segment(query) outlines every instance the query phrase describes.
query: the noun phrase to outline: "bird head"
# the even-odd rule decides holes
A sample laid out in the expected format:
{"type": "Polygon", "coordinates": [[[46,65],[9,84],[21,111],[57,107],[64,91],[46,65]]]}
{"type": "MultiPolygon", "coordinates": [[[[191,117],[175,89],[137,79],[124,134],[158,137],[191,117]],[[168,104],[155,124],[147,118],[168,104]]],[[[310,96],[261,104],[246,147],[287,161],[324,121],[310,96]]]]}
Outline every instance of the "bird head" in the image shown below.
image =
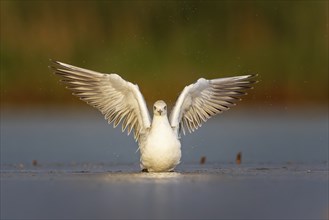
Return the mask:
{"type": "Polygon", "coordinates": [[[155,102],[153,106],[153,111],[154,115],[158,116],[167,115],[167,106],[165,102],[161,100],[159,100],[155,102]]]}

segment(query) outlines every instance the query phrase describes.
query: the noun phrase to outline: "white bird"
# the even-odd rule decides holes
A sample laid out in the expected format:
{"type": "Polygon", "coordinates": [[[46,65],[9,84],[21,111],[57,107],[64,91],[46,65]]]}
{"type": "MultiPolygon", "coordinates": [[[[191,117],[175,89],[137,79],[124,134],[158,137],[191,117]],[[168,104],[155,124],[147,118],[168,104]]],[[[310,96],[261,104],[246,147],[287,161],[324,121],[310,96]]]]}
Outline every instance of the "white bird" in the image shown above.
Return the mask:
{"type": "Polygon", "coordinates": [[[122,133],[127,129],[129,135],[132,130],[134,131],[134,138],[138,142],[140,153],[140,164],[142,171],[155,172],[161,172],[172,171],[180,163],[181,153],[180,133],[185,134],[187,130],[191,133],[197,129],[212,116],[227,110],[239,100],[241,96],[246,95],[245,90],[252,88],[252,84],[256,83],[255,78],[258,75],[248,75],[215,79],[209,80],[202,78],[198,79],[196,83],[186,86],[180,95],[172,111],[168,121],[167,112],[167,106],[165,102],[161,100],[155,102],[153,106],[153,119],[151,120],[144,98],[140,91],[138,86],[126,81],[116,74],[105,74],[77,67],[57,61],[51,61],[51,68],[54,73],[62,77],[61,82],[67,85],[67,88],[73,91],[73,95],[78,96],[82,100],[101,111],[108,123],[113,123],[115,128],[122,121],[122,133]]]}

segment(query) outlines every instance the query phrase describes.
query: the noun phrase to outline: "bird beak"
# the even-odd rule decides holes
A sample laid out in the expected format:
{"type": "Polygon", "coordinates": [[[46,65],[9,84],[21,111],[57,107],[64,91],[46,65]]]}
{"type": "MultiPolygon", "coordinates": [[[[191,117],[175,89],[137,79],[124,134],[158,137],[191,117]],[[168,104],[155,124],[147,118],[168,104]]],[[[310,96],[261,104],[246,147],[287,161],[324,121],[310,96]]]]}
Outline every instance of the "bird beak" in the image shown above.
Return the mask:
{"type": "Polygon", "coordinates": [[[159,112],[158,113],[161,115],[163,111],[161,109],[157,111],[159,112]]]}

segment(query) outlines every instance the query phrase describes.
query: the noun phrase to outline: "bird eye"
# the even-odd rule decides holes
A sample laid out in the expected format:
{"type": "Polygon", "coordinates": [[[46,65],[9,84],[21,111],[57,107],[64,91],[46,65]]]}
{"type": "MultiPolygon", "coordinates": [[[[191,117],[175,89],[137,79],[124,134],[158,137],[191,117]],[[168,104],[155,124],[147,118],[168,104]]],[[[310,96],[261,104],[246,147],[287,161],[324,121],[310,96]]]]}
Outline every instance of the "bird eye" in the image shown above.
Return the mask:
{"type": "Polygon", "coordinates": [[[154,106],[153,109],[156,110],[156,106],[154,106]]]}
{"type": "Polygon", "coordinates": [[[164,110],[167,110],[167,106],[164,106],[164,110]]]}

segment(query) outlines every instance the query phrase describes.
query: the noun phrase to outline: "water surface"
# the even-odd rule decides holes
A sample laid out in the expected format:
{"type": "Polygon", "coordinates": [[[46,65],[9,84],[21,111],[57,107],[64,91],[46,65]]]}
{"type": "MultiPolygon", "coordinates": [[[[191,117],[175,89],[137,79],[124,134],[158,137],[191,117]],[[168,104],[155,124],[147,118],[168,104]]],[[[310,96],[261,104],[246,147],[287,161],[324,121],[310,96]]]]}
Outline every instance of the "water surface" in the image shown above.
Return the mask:
{"type": "Polygon", "coordinates": [[[62,111],[5,112],[1,117],[1,219],[183,219],[320,219],[328,219],[328,113],[306,112],[295,114],[282,114],[282,112],[262,113],[249,110],[220,116],[208,122],[194,134],[183,137],[182,142],[183,159],[181,164],[177,167],[176,172],[155,174],[139,172],[137,146],[132,137],[128,137],[118,129],[112,129],[96,111],[76,112],[68,112],[62,111]],[[242,153],[241,165],[234,164],[238,152],[242,153]],[[206,158],[204,165],[199,163],[201,156],[206,158]]]}

